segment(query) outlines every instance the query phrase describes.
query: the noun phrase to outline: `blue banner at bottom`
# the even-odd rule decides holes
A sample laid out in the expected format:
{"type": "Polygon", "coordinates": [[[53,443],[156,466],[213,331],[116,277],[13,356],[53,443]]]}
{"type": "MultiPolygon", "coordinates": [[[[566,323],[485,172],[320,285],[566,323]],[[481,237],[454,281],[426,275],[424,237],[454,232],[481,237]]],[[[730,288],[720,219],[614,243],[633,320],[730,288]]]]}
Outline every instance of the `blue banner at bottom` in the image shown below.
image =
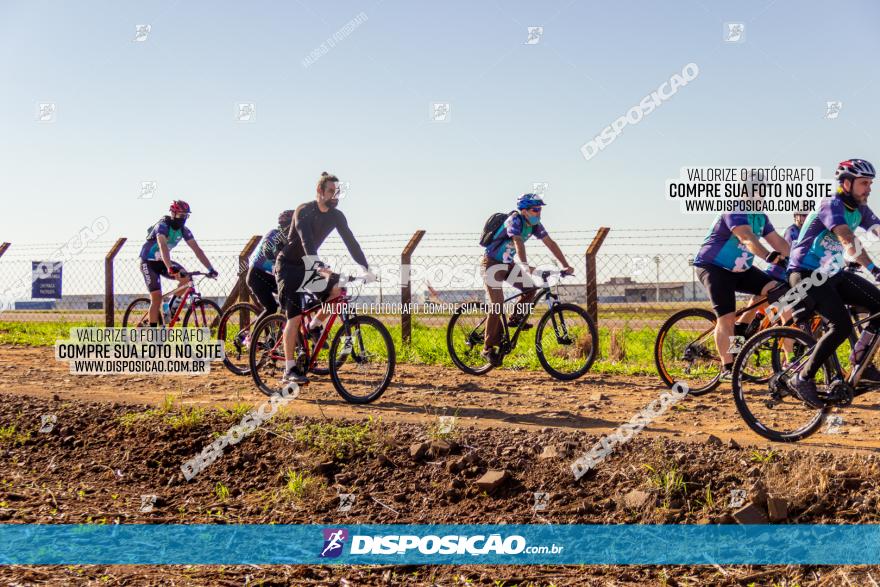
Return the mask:
{"type": "Polygon", "coordinates": [[[0,526],[0,564],[36,565],[55,564],[436,564],[601,564],[605,565],[792,564],[830,564],[835,565],[880,564],[880,525],[780,525],[776,526],[694,525],[173,525],[25,525],[4,524],[0,526]]]}

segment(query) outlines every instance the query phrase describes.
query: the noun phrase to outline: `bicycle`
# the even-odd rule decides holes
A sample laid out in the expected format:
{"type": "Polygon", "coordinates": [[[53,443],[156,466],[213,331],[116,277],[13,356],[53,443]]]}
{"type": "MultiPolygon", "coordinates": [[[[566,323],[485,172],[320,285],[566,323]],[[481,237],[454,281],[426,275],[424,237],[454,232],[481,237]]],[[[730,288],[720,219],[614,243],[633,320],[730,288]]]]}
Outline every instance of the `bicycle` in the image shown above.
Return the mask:
{"type": "MultiPolygon", "coordinates": [[[[699,396],[713,391],[720,384],[721,364],[714,339],[716,320],[714,312],[700,308],[689,308],[675,313],[663,323],[658,332],[655,342],[654,357],[659,376],[666,386],[672,387],[677,381],[689,385],[689,395],[699,396]]],[[[765,314],[759,313],[748,326],[745,334],[739,342],[738,348],[755,334],[775,325],[765,314]]],[[[763,306],[767,301],[767,296],[760,296],[756,302],[736,312],[737,318],[749,311],[763,306]]],[[[822,317],[814,316],[809,323],[809,332],[815,335],[822,331],[823,325],[822,317]]],[[[849,264],[845,270],[853,272],[858,271],[859,264],[849,264]]],[[[763,364],[757,363],[749,367],[759,371],[763,364]]],[[[771,359],[778,354],[770,353],[771,359]]],[[[761,377],[754,375],[760,382],[761,377]]]]}
{"type": "MultiPolygon", "coordinates": [[[[857,388],[866,365],[871,363],[880,345],[880,336],[875,337],[861,361],[852,365],[849,374],[845,375],[837,353],[833,354],[817,373],[816,382],[820,397],[827,403],[823,409],[809,408],[798,396],[791,384],[791,378],[801,370],[815,347],[816,339],[802,329],[791,327],[774,327],[760,332],[748,340],[735,360],[732,372],[734,401],[740,415],[749,427],[758,434],[772,441],[795,442],[813,434],[821,425],[832,408],[849,406],[854,398],[872,390],[872,386],[857,388]],[[772,370],[762,383],[742,376],[742,365],[769,344],[771,348],[791,348],[783,357],[772,361],[772,370]],[[794,420],[794,425],[787,425],[787,420],[794,420]]],[[[879,317],[879,312],[860,320],[855,317],[864,312],[857,308],[848,308],[855,332],[861,332],[863,324],[879,317]]]]}
{"type": "MultiPolygon", "coordinates": [[[[216,337],[217,329],[221,316],[221,310],[218,304],[211,300],[203,298],[197,287],[195,280],[191,280],[189,284],[180,286],[163,295],[162,299],[171,298],[183,292],[167,325],[164,324],[165,318],[161,311],[159,318],[158,326],[172,328],[177,324],[184,307],[187,308],[182,321],[182,327],[210,328],[212,338],[216,337]]],[[[149,315],[150,299],[143,296],[132,301],[124,312],[122,327],[148,327],[150,323],[149,315]]],[[[183,272],[179,275],[184,276],[208,278],[208,273],[202,272],[183,272]]]]}
{"type": "MultiPolygon", "coordinates": [[[[387,388],[393,376],[396,362],[396,351],[390,334],[382,322],[370,316],[356,315],[350,303],[354,298],[348,295],[348,287],[343,287],[340,295],[323,303],[317,302],[305,308],[301,314],[300,339],[303,352],[299,358],[301,368],[314,372],[322,349],[337,318],[340,322],[328,350],[328,371],[337,393],[349,403],[366,404],[377,400],[387,388]],[[312,348],[305,327],[305,318],[323,308],[330,308],[330,314],[319,339],[312,348]]],[[[283,386],[280,382],[285,366],[282,336],[287,320],[283,314],[274,314],[261,318],[254,327],[249,352],[250,373],[261,392],[267,395],[281,393],[283,386]]],[[[364,281],[364,277],[340,276],[346,285],[364,281]]]]}
{"type": "MultiPolygon", "coordinates": [[[[223,363],[234,374],[244,376],[250,374],[249,355],[252,338],[253,329],[256,325],[256,318],[263,310],[261,306],[250,302],[239,302],[229,307],[223,314],[219,322],[217,338],[224,342],[225,352],[223,363]]],[[[329,375],[329,367],[316,365],[309,371],[317,375],[329,375]]],[[[272,294],[277,298],[278,294],[272,294]]]]}
{"type": "MultiPolygon", "coordinates": [[[[527,290],[506,298],[504,305],[537,289],[535,299],[511,336],[508,320],[505,314],[501,312],[502,337],[498,352],[502,359],[516,348],[520,334],[535,305],[543,299],[547,301],[549,308],[538,321],[535,340],[537,358],[544,369],[554,378],[567,381],[579,378],[589,370],[597,356],[598,332],[594,321],[585,310],[576,304],[559,302],[558,281],[555,292],[548,282],[551,277],[565,278],[571,273],[545,270],[539,274],[544,286],[527,290]]],[[[486,303],[472,302],[457,307],[448,323],[446,339],[448,351],[453,362],[460,370],[471,375],[484,375],[493,368],[480,353],[484,346],[484,335],[489,307],[486,303]]]]}

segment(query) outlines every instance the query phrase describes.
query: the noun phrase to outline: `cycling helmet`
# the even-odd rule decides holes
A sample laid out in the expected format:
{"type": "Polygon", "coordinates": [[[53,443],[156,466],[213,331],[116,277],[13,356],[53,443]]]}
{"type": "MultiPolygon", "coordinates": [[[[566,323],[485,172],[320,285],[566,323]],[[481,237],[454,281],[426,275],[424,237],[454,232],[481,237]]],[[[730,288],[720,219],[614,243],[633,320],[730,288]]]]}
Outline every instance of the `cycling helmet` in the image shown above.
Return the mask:
{"type": "Polygon", "coordinates": [[[517,209],[521,210],[529,208],[536,206],[544,206],[546,205],[542,199],[537,195],[533,193],[528,193],[520,196],[517,200],[517,209]]]}
{"type": "Polygon", "coordinates": [[[835,175],[836,178],[841,182],[846,179],[853,179],[865,177],[870,178],[874,178],[876,174],[874,166],[868,161],[861,159],[849,159],[839,163],[835,175]]]}
{"type": "Polygon", "coordinates": [[[295,210],[285,210],[280,214],[278,218],[278,222],[279,226],[284,227],[289,226],[292,221],[295,210]]]}
{"type": "Polygon", "coordinates": [[[188,203],[182,200],[174,200],[170,206],[169,211],[173,214],[183,213],[188,214],[192,212],[188,203]]]}

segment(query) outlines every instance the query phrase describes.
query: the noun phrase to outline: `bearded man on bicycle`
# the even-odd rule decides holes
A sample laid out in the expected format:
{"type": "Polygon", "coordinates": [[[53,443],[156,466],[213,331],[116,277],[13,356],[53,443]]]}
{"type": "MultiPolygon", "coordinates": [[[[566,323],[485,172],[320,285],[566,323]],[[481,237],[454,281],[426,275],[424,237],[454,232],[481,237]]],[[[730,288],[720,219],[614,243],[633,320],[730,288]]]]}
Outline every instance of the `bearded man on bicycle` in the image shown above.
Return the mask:
{"type": "MultiPolygon", "coordinates": [[[[318,248],[335,228],[355,261],[368,272],[368,261],[349,227],[345,215],[337,209],[340,193],[337,176],[323,172],[317,183],[315,200],[301,205],[296,208],[287,236],[287,241],[278,256],[275,265],[279,296],[287,321],[283,335],[285,362],[285,373],[281,382],[286,383],[306,384],[308,380],[301,366],[297,365],[297,347],[299,343],[302,306],[302,294],[307,291],[315,295],[322,302],[340,296],[339,275],[330,272],[329,267],[317,260],[318,248]]],[[[319,311],[309,326],[310,339],[316,340],[320,336],[325,314],[319,311]]]]}
{"type": "MultiPolygon", "coordinates": [[[[869,281],[852,272],[840,270],[844,267],[844,253],[870,272],[876,279],[880,279],[880,268],[874,265],[854,231],[858,226],[880,237],[880,220],[867,205],[872,183],[876,174],[874,166],[870,162],[860,159],[850,159],[839,163],[835,175],[840,184],[834,197],[823,200],[816,210],[807,216],[791,255],[789,281],[793,288],[816,272],[826,279],[817,285],[816,279],[811,279],[812,286],[805,290],[807,304],[828,321],[828,327],[813,349],[809,358],[791,382],[798,396],[811,407],[818,409],[824,407],[824,402],[818,397],[815,379],[817,372],[852,332],[852,322],[846,306],[860,306],[872,314],[880,312],[880,290],[869,281]]],[[[851,364],[861,359],[880,327],[880,318],[871,321],[856,343],[850,357],[851,364]]],[[[862,380],[880,383],[880,373],[874,365],[868,365],[862,374],[862,380]]]]}
{"type": "MultiPolygon", "coordinates": [[[[497,348],[502,336],[502,327],[500,314],[504,299],[502,286],[505,281],[523,292],[509,326],[515,329],[528,314],[526,309],[531,302],[537,290],[530,276],[535,268],[528,264],[524,242],[533,236],[541,240],[563,267],[563,273],[573,273],[572,269],[556,242],[552,240],[541,223],[541,211],[545,203],[538,195],[530,193],[518,197],[516,208],[495,232],[485,251],[482,261],[481,270],[486,292],[489,299],[489,308],[482,355],[492,366],[499,366],[501,361],[497,348]],[[514,262],[515,256],[529,270],[525,274],[514,262]]],[[[532,326],[526,322],[521,329],[527,330],[532,326]]]]}

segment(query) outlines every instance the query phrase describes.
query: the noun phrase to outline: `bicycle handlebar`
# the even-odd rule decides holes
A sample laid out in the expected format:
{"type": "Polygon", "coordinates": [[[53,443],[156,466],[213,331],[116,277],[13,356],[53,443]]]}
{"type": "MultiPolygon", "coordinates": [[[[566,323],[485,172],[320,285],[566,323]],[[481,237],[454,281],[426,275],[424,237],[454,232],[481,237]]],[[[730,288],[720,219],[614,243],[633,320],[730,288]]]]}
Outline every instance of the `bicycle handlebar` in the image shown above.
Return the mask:
{"type": "Polygon", "coordinates": [[[209,272],[197,271],[193,272],[189,272],[182,270],[175,274],[182,277],[193,277],[204,276],[211,279],[216,279],[217,275],[216,272],[212,277],[209,272]]]}

